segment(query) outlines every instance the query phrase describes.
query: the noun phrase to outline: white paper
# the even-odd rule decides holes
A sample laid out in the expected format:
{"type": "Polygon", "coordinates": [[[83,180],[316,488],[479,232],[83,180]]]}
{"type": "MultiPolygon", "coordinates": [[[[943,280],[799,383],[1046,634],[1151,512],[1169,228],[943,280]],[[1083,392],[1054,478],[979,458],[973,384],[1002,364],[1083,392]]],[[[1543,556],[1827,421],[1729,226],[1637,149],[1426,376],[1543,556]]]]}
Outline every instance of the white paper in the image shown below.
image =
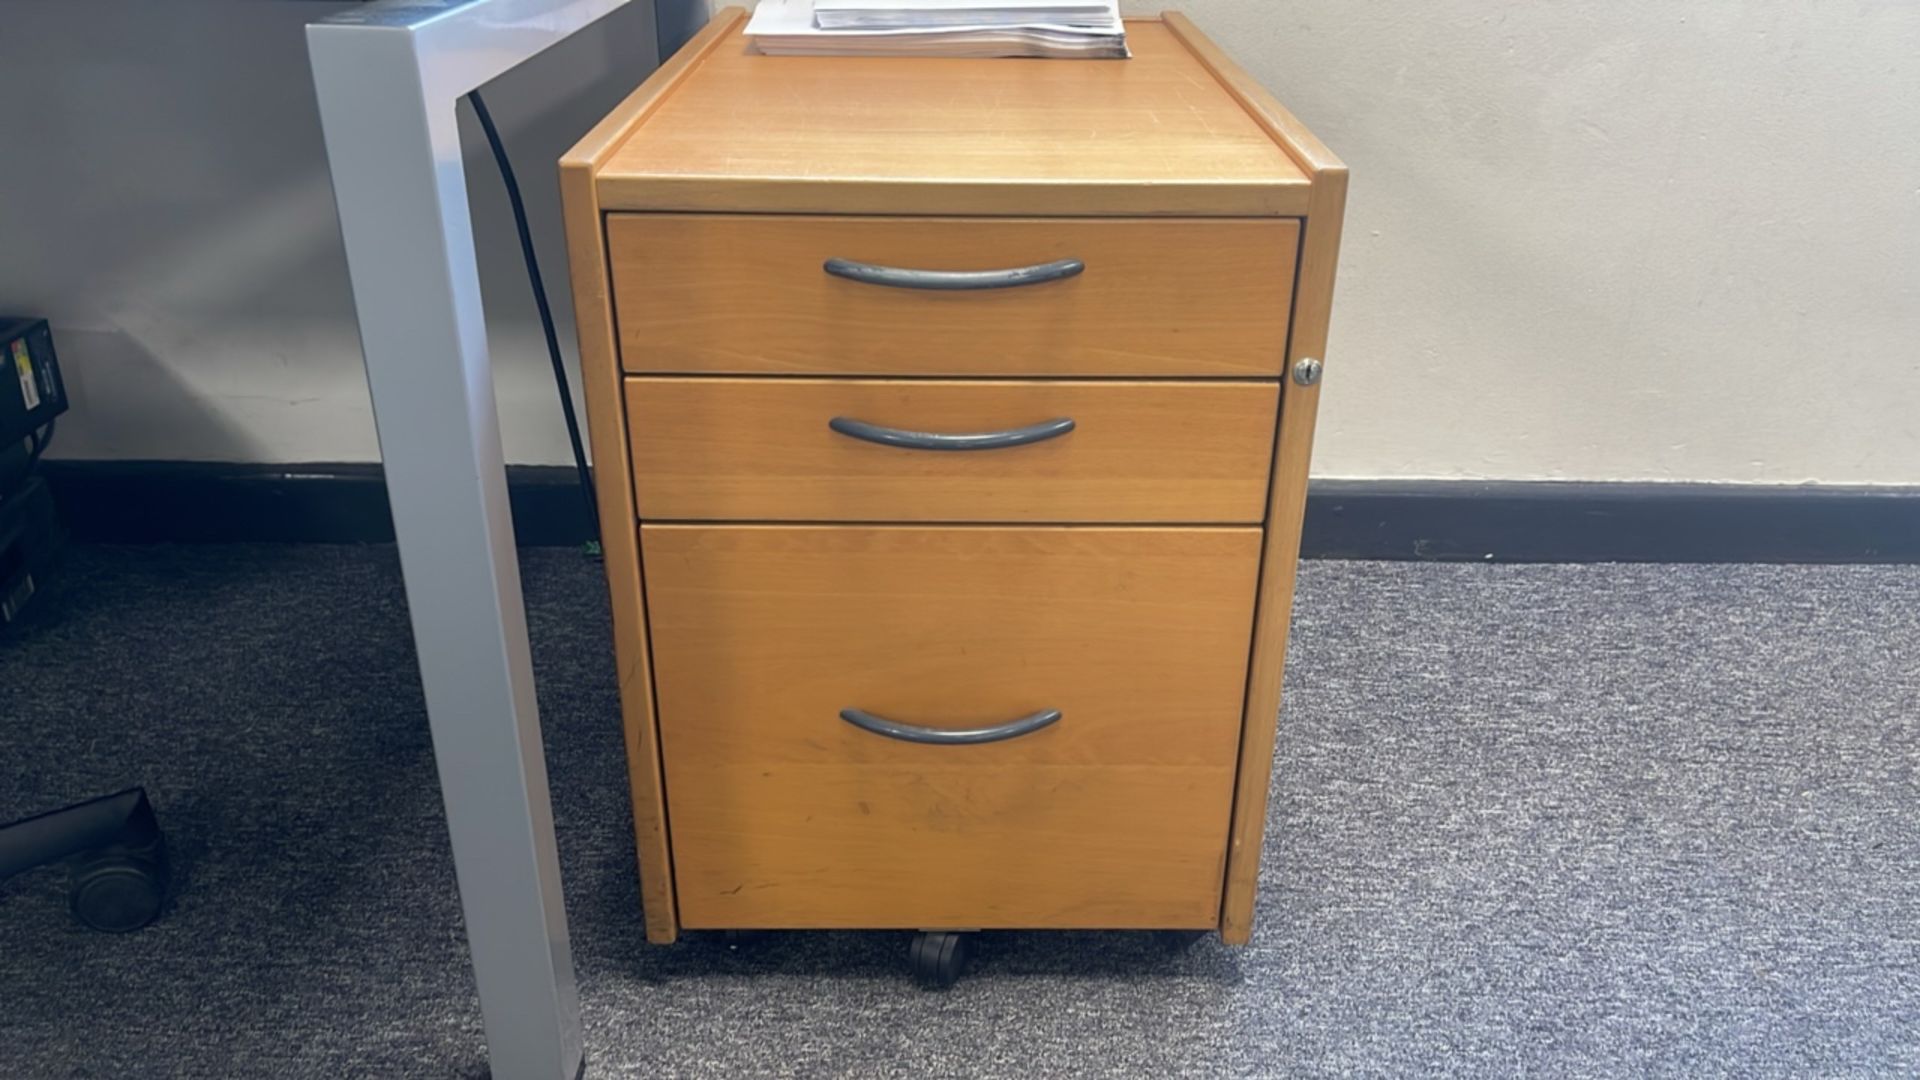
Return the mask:
{"type": "MultiPolygon", "coordinates": [[[[821,28],[816,21],[815,0],[761,0],[745,32],[763,52],[774,55],[884,55],[984,57],[1124,58],[1127,54],[1124,29],[1117,12],[1117,0],[1101,0],[1111,14],[1111,21],[1087,25],[1030,22],[1002,25],[967,22],[968,12],[958,5],[946,12],[950,17],[916,25],[885,28],[821,28]]],[[[928,0],[895,0],[895,5],[924,3],[928,0]]]]}
{"type": "Polygon", "coordinates": [[[1117,0],[814,0],[814,22],[821,29],[880,29],[931,26],[1015,27],[1025,25],[1083,26],[1102,32],[1118,32],[1117,0]]]}
{"type": "Polygon", "coordinates": [[[874,11],[905,10],[936,12],[966,11],[986,9],[1035,11],[1065,8],[1086,9],[1098,11],[1115,7],[1107,0],[815,0],[815,10],[870,10],[874,11]]]}

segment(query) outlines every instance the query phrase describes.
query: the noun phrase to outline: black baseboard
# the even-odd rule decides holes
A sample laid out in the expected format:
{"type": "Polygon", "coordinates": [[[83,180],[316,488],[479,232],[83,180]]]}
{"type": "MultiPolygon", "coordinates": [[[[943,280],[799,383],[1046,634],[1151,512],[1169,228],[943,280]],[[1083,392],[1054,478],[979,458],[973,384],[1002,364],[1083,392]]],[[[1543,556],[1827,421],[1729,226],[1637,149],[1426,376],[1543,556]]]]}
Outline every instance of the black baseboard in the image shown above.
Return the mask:
{"type": "MultiPolygon", "coordinates": [[[[1920,563],[1920,488],[1515,482],[1329,480],[1315,482],[1310,491],[1302,551],[1309,558],[1522,562],[1604,562],[1920,563]]],[[[280,466],[166,462],[54,462],[43,465],[75,540],[82,542],[284,542],[379,543],[393,539],[381,469],[370,464],[280,466]]],[[[514,466],[508,468],[509,491],[519,543],[531,546],[573,546],[589,539],[575,472],[566,467],[514,466]]]]}
{"type": "Polygon", "coordinates": [[[1518,562],[1920,563],[1920,488],[1563,482],[1375,481],[1316,481],[1310,489],[1302,553],[1317,558],[1518,562]]]}
{"type": "MultiPolygon", "coordinates": [[[[244,542],[385,543],[394,539],[382,469],[378,464],[267,465],[153,461],[47,461],[41,465],[75,541],[101,543],[244,542]]],[[[518,542],[530,546],[572,546],[590,538],[576,473],[568,467],[514,466],[508,468],[509,494],[518,542]]]]}

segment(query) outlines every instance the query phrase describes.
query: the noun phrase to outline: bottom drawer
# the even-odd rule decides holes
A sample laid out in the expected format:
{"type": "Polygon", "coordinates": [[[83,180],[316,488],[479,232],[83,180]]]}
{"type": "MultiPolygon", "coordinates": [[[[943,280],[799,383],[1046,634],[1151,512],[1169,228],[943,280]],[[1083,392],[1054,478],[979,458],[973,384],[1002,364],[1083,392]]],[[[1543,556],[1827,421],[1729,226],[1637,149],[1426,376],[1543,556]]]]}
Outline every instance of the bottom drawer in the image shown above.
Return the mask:
{"type": "Polygon", "coordinates": [[[642,547],[679,917],[687,928],[1212,927],[1218,918],[1261,534],[1257,528],[766,527],[645,525],[642,547]],[[1049,717],[1060,717],[1021,735],[980,743],[910,741],[1049,717]]]}

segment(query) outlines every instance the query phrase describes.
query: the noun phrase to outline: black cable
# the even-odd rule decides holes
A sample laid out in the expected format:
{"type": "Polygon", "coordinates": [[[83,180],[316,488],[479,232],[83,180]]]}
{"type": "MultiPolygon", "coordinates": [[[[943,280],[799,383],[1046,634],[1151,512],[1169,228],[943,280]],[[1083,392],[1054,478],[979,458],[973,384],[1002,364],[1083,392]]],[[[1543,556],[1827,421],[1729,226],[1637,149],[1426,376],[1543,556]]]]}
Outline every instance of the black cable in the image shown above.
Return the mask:
{"type": "Polygon", "coordinates": [[[36,465],[52,441],[55,431],[55,420],[49,419],[43,428],[36,430],[30,434],[31,446],[29,452],[28,465],[29,471],[36,465]]]}
{"type": "Polygon", "coordinates": [[[499,169],[513,212],[527,273],[537,306],[565,419],[591,533],[596,547],[600,536],[600,525],[592,481],[549,302],[539,268],[522,197],[511,165],[489,112],[477,88],[467,95],[487,139],[499,169]]]}

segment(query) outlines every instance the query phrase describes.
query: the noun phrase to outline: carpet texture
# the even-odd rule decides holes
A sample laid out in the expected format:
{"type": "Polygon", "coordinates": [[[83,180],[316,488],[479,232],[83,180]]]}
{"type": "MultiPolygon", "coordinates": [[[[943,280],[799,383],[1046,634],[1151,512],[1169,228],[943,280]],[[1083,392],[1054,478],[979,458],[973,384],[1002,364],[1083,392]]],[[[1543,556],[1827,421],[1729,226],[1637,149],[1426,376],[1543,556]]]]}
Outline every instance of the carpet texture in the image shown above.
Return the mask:
{"type": "MultiPolygon", "coordinates": [[[[641,932],[603,585],[597,565],[570,551],[528,551],[523,565],[592,1077],[1177,1077],[1367,1075],[1895,1076],[1920,1074],[1920,570],[1905,567],[1549,566],[1311,563],[1303,567],[1255,944],[1239,950],[1208,940],[1177,956],[1140,934],[984,934],[970,976],[945,995],[911,988],[902,934],[774,934],[741,946],[697,936],[671,949],[646,946],[641,932]]],[[[177,892],[158,924],[133,936],[96,936],[69,921],[61,869],[36,870],[0,888],[0,1077],[484,1077],[486,1066],[396,559],[387,547],[79,548],[49,585],[39,621],[0,643],[0,820],[140,782],[150,789],[174,854],[177,892]]]]}

